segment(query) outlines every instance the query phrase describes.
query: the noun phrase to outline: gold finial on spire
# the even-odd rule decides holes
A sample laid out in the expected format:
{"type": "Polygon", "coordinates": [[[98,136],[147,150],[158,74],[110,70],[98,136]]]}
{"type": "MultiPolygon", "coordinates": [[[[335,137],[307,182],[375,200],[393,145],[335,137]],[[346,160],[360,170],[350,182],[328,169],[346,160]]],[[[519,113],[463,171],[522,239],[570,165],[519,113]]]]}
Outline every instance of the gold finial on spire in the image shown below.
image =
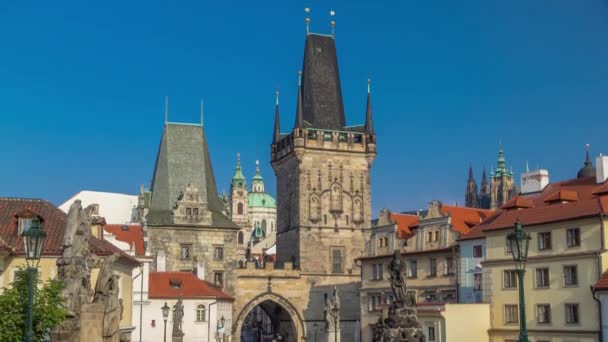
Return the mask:
{"type": "Polygon", "coordinates": [[[309,35],[310,31],[309,32],[310,17],[309,19],[308,15],[310,12],[310,8],[306,7],[305,10],[306,16],[305,20],[306,24],[306,34],[309,35]]]}
{"type": "Polygon", "coordinates": [[[277,86],[277,90],[276,88],[275,92],[276,106],[280,105],[279,104],[279,90],[277,86]]]}
{"type": "Polygon", "coordinates": [[[331,34],[333,38],[334,36],[335,20],[334,22],[335,11],[331,10],[330,11],[330,15],[331,19],[330,23],[331,27],[331,34]]]}
{"type": "Polygon", "coordinates": [[[168,96],[166,96],[165,99],[165,127],[168,123],[168,96]]]}

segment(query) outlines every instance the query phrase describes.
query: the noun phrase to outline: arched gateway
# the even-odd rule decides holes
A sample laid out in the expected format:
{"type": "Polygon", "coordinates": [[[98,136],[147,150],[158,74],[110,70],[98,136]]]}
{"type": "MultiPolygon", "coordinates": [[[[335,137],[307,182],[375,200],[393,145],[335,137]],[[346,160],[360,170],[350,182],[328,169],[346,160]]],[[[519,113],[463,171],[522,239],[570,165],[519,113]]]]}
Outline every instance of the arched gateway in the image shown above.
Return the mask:
{"type": "Polygon", "coordinates": [[[305,326],[299,313],[288,300],[278,294],[272,293],[263,293],[254,298],[238,312],[236,318],[232,334],[236,341],[247,342],[269,341],[274,340],[289,342],[301,341],[305,339],[305,326]]]}

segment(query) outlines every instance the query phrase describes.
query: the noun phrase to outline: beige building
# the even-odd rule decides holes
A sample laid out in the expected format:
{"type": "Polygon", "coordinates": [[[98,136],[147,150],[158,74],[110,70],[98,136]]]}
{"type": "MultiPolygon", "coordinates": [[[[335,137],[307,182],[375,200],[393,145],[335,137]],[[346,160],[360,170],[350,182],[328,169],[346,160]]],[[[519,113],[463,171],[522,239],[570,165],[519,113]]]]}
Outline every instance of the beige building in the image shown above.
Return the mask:
{"type": "MultiPolygon", "coordinates": [[[[9,287],[14,280],[15,271],[20,267],[26,267],[23,243],[21,236],[22,229],[27,226],[32,219],[37,219],[43,222],[44,229],[47,234],[38,270],[39,278],[43,281],[56,278],[58,269],[56,264],[57,258],[61,256],[62,248],[62,243],[66,225],[66,214],[49,202],[45,200],[14,198],[0,198],[0,287],[9,287]]],[[[113,272],[119,276],[119,297],[123,303],[122,319],[119,326],[121,335],[125,338],[131,339],[131,332],[135,329],[132,312],[132,302],[133,284],[132,273],[140,264],[137,260],[106,241],[95,237],[95,232],[99,231],[106,221],[97,216],[92,227],[93,235],[89,240],[91,252],[98,256],[105,256],[118,253],[119,257],[113,267],[113,272]]],[[[91,283],[94,288],[97,279],[98,269],[94,269],[91,273],[91,283]]]]}
{"type": "MultiPolygon", "coordinates": [[[[407,265],[408,272],[407,276],[408,292],[416,298],[416,302],[421,305],[420,310],[426,309],[429,318],[425,321],[420,318],[428,342],[432,336],[445,336],[445,317],[436,313],[428,308],[443,308],[439,312],[444,312],[444,303],[458,303],[458,250],[456,239],[484,218],[490,215],[490,211],[479,209],[443,205],[438,201],[432,201],[424,214],[397,214],[384,210],[380,214],[377,224],[372,229],[371,237],[364,257],[358,259],[361,264],[361,323],[363,341],[372,340],[372,326],[377,323],[384,308],[393,300],[387,268],[395,250],[400,251],[403,259],[407,265]]],[[[477,309],[482,306],[470,306],[477,309]]]]}
{"type": "Polygon", "coordinates": [[[422,326],[426,342],[437,342],[468,341],[483,342],[488,341],[488,331],[490,327],[490,308],[489,304],[466,304],[432,303],[419,303],[417,308],[418,310],[418,321],[422,326]]]}
{"type": "MultiPolygon", "coordinates": [[[[513,231],[515,222],[519,220],[531,237],[524,281],[527,328],[531,341],[567,342],[572,341],[600,341],[600,325],[599,306],[589,289],[598,281],[608,264],[605,242],[607,222],[605,216],[608,211],[608,186],[605,172],[599,167],[597,174],[587,158],[586,166],[580,171],[576,179],[553,183],[546,186],[540,181],[538,188],[534,189],[522,184],[529,192],[510,200],[494,217],[479,225],[485,236],[487,256],[483,263],[484,302],[491,304],[491,319],[490,340],[498,342],[516,340],[519,332],[519,325],[517,276],[506,236],[513,231]]],[[[599,166],[608,164],[606,157],[598,157],[599,166]]],[[[535,179],[524,173],[522,179],[535,179]]]]}

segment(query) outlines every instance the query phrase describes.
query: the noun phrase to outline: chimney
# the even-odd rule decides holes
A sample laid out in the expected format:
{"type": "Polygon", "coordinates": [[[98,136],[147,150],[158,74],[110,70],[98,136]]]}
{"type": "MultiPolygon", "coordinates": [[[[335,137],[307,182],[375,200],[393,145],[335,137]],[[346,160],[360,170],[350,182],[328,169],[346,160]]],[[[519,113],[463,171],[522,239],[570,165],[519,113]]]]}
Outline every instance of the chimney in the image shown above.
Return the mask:
{"type": "Polygon", "coordinates": [[[157,253],[156,260],[156,271],[159,272],[164,272],[165,270],[165,255],[163,251],[161,251],[157,253]]]}
{"type": "Polygon", "coordinates": [[[533,193],[542,191],[549,183],[549,174],[548,170],[539,169],[521,174],[521,194],[533,193]]]}
{"type": "Polygon", "coordinates": [[[196,265],[196,273],[198,278],[202,280],[205,280],[205,265],[203,262],[199,261],[198,261],[196,265]]]}
{"type": "Polygon", "coordinates": [[[608,156],[603,156],[600,154],[596,159],[596,182],[599,183],[604,183],[608,177],[608,156]]]}

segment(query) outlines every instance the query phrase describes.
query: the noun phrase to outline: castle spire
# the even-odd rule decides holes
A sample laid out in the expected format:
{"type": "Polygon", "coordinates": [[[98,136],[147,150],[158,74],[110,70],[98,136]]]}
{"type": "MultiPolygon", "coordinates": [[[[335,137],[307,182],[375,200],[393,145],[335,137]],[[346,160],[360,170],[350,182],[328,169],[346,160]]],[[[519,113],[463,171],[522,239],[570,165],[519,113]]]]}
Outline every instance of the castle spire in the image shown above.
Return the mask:
{"type": "Polygon", "coordinates": [[[374,134],[373,121],[372,113],[371,92],[371,80],[372,79],[368,78],[367,85],[367,100],[366,111],[365,132],[368,134],[374,134]]]}
{"type": "Polygon", "coordinates": [[[279,141],[280,137],[280,127],[279,100],[279,93],[278,88],[275,93],[276,99],[275,110],[274,127],[273,144],[275,144],[279,141]]]}
{"type": "Polygon", "coordinates": [[[481,193],[484,194],[488,194],[489,192],[487,177],[486,172],[485,166],[484,165],[483,171],[481,185],[481,193]]]}
{"type": "Polygon", "coordinates": [[[495,175],[496,177],[500,177],[504,175],[508,175],[508,172],[505,161],[502,143],[500,142],[499,146],[497,167],[495,175]]]}
{"type": "Polygon", "coordinates": [[[302,101],[301,92],[302,94],[301,83],[302,73],[300,70],[298,73],[298,80],[297,99],[296,118],[295,127],[293,128],[303,128],[303,120],[302,105],[302,101]]]}
{"type": "Polygon", "coordinates": [[[473,174],[472,163],[470,163],[469,170],[469,176],[467,181],[467,185],[465,195],[465,207],[479,208],[479,197],[477,189],[477,185],[474,178],[473,174]]]}

